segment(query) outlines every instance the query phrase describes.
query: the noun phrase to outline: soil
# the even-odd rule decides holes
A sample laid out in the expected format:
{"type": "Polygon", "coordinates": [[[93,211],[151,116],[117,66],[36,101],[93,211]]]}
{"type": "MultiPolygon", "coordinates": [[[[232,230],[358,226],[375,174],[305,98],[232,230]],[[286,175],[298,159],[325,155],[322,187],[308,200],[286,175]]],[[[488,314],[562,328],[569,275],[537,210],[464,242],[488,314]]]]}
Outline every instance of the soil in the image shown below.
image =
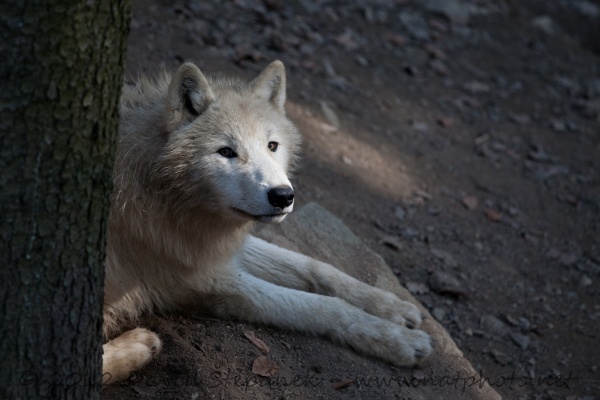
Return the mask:
{"type": "MultiPolygon", "coordinates": [[[[128,74],[176,68],[183,60],[194,60],[205,73],[232,74],[250,78],[275,58],[283,61],[288,71],[288,114],[304,134],[303,163],[293,180],[298,206],[314,200],[338,216],[392,267],[400,282],[441,322],[473,365],[506,399],[600,399],[600,284],[600,1],[458,1],[373,0],[356,2],[318,0],[278,1],[273,0],[199,1],[135,1],[127,61],[128,74]]],[[[255,348],[238,340],[244,330],[255,330],[275,341],[290,355],[279,360],[280,371],[306,371],[317,380],[325,367],[329,376],[345,377],[349,358],[360,367],[360,356],[315,337],[233,322],[171,317],[150,317],[144,323],[165,338],[165,354],[132,379],[105,389],[106,398],[217,398],[228,381],[220,374],[207,382],[194,368],[250,374],[255,348]],[[294,357],[300,347],[313,349],[313,359],[294,357]],[[206,349],[220,357],[206,360],[206,349]]],[[[404,398],[401,393],[348,384],[328,395],[314,389],[313,398],[404,398]]],[[[301,398],[292,387],[259,398],[301,398]]],[[[241,389],[239,398],[254,398],[241,389]]]]}

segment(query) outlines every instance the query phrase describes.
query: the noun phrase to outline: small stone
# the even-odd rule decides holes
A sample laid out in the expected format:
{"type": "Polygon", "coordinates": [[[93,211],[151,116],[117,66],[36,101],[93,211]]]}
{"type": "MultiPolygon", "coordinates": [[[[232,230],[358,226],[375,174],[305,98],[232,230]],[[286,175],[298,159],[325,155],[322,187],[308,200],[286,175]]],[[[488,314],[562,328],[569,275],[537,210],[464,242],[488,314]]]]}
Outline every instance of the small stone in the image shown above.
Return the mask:
{"type": "Polygon", "coordinates": [[[530,339],[529,337],[519,333],[513,332],[510,336],[514,343],[516,344],[524,350],[528,347],[530,343],[530,339]]]}
{"type": "Polygon", "coordinates": [[[352,51],[356,50],[359,46],[358,39],[357,41],[356,34],[351,29],[347,28],[343,33],[339,35],[334,37],[334,41],[348,51],[352,51]]]}
{"type": "Polygon", "coordinates": [[[440,259],[444,264],[449,266],[452,267],[457,267],[458,263],[450,253],[444,250],[434,247],[430,247],[430,251],[432,255],[438,259],[440,259]]]}
{"type": "Polygon", "coordinates": [[[472,81],[467,83],[466,82],[463,86],[463,87],[466,91],[472,94],[486,94],[491,92],[491,89],[489,85],[485,83],[477,81],[472,81]]]}
{"type": "Polygon", "coordinates": [[[402,243],[397,237],[389,235],[387,235],[383,237],[382,236],[381,243],[392,249],[397,251],[402,249],[403,248],[403,244],[402,243]]]}
{"type": "Polygon", "coordinates": [[[593,282],[592,281],[587,275],[583,275],[580,281],[580,285],[584,287],[590,286],[593,282]]]}
{"type": "Polygon", "coordinates": [[[417,131],[424,132],[428,130],[428,126],[426,123],[417,121],[413,121],[411,125],[412,125],[413,129],[414,129],[417,131]]]}
{"type": "Polygon", "coordinates": [[[417,295],[425,294],[429,292],[429,288],[424,284],[423,283],[410,281],[406,283],[406,289],[411,293],[417,295]]]}
{"type": "Polygon", "coordinates": [[[539,29],[548,34],[553,34],[555,30],[555,26],[553,21],[550,17],[546,15],[542,15],[537,17],[532,20],[532,26],[533,26],[539,29]]]}
{"type": "Polygon", "coordinates": [[[404,208],[400,206],[397,206],[395,209],[394,213],[396,217],[400,220],[402,220],[405,218],[406,214],[406,212],[404,208]]]}
{"type": "Polygon", "coordinates": [[[368,66],[368,60],[364,57],[358,54],[356,56],[355,54],[355,59],[358,64],[364,67],[368,66]]]}
{"type": "Polygon", "coordinates": [[[430,12],[443,14],[445,16],[454,24],[465,24],[469,21],[472,11],[472,7],[470,2],[462,0],[427,0],[423,2],[424,7],[430,12]]]}
{"type": "Polygon", "coordinates": [[[518,321],[521,328],[522,329],[526,331],[530,330],[532,326],[531,322],[526,318],[524,317],[519,317],[518,321]]]}
{"type": "Polygon", "coordinates": [[[353,163],[353,162],[350,158],[345,155],[342,156],[342,160],[345,164],[350,165],[354,164],[353,163]]]}
{"type": "Polygon", "coordinates": [[[437,321],[442,322],[445,316],[446,316],[446,312],[443,308],[439,307],[435,307],[432,311],[431,313],[432,315],[437,321]]]}
{"type": "Polygon", "coordinates": [[[456,297],[462,297],[467,296],[462,286],[456,278],[449,274],[445,272],[440,271],[436,271],[431,274],[429,281],[429,287],[436,292],[443,295],[450,295],[456,297]]]}
{"type": "Polygon", "coordinates": [[[480,327],[486,332],[496,336],[503,337],[509,334],[510,330],[501,320],[496,317],[492,315],[485,315],[480,318],[480,327]]]}
{"type": "Polygon", "coordinates": [[[467,328],[464,333],[465,333],[465,335],[470,337],[473,336],[473,330],[471,328],[467,328]]]}
{"type": "Polygon", "coordinates": [[[562,132],[566,130],[566,123],[563,121],[556,119],[551,119],[550,122],[550,127],[554,130],[558,132],[562,132]]]}
{"type": "Polygon", "coordinates": [[[501,352],[494,350],[490,352],[490,353],[495,362],[503,366],[507,365],[509,362],[509,357],[505,354],[501,352]]]}
{"type": "Polygon", "coordinates": [[[399,18],[401,23],[406,29],[415,39],[420,40],[429,41],[430,39],[429,27],[424,17],[420,13],[413,11],[405,11],[400,14],[399,18]]]}
{"type": "Polygon", "coordinates": [[[472,211],[478,208],[479,202],[477,198],[473,196],[466,196],[462,199],[462,203],[468,210],[472,211]]]}

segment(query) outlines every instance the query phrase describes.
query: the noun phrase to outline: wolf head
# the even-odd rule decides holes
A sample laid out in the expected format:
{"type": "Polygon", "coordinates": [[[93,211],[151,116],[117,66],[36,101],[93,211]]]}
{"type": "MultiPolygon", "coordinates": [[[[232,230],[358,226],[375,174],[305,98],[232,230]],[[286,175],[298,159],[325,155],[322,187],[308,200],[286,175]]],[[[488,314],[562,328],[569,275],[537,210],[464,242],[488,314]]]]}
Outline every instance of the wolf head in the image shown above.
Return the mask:
{"type": "Polygon", "coordinates": [[[207,79],[195,64],[184,63],[174,75],[168,87],[163,120],[166,137],[155,177],[164,180],[174,195],[184,197],[187,207],[197,207],[207,209],[226,218],[247,219],[265,222],[280,222],[293,209],[294,192],[288,177],[296,161],[300,138],[295,127],[285,116],[284,106],[286,95],[284,65],[279,61],[275,61],[266,67],[255,79],[248,83],[224,79],[207,79]]]}

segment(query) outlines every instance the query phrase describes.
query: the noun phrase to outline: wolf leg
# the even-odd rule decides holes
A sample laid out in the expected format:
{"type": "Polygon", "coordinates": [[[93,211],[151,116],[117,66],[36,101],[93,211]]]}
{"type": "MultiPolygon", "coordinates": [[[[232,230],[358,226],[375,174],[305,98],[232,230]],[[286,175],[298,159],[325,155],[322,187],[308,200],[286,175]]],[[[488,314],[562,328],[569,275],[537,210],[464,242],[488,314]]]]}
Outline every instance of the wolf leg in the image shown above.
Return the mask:
{"type": "Polygon", "coordinates": [[[103,384],[110,384],[129,377],[130,374],[140,369],[150,362],[160,351],[162,347],[162,343],[157,334],[146,329],[141,328],[137,328],[127,332],[103,345],[103,384]]]}
{"type": "Polygon", "coordinates": [[[331,265],[292,251],[278,247],[263,240],[250,236],[247,241],[240,256],[241,265],[251,274],[261,279],[286,287],[339,298],[371,314],[411,328],[418,327],[422,320],[421,312],[411,303],[401,300],[392,293],[373,287],[346,274],[331,265]]]}
{"type": "Polygon", "coordinates": [[[432,349],[430,335],[420,330],[413,330],[370,314],[349,304],[340,298],[321,295],[279,286],[256,277],[238,267],[231,267],[227,274],[215,280],[211,292],[214,297],[205,300],[213,312],[222,317],[263,323],[285,328],[327,336],[333,340],[349,346],[360,352],[383,360],[399,366],[410,366],[416,364],[420,359],[429,355],[432,349]]]}

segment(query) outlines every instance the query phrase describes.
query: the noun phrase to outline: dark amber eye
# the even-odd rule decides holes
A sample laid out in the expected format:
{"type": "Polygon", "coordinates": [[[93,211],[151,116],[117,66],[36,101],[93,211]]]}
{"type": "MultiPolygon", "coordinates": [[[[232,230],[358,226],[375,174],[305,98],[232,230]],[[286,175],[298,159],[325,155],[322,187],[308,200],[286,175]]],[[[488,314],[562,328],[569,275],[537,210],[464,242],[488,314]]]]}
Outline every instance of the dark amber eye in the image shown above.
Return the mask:
{"type": "Polygon", "coordinates": [[[220,149],[219,148],[218,153],[222,156],[228,158],[232,158],[237,157],[237,155],[231,148],[227,147],[224,147],[220,149]]]}
{"type": "Polygon", "coordinates": [[[269,142],[268,145],[268,149],[273,152],[275,152],[277,150],[279,143],[275,142],[269,142]]]}

